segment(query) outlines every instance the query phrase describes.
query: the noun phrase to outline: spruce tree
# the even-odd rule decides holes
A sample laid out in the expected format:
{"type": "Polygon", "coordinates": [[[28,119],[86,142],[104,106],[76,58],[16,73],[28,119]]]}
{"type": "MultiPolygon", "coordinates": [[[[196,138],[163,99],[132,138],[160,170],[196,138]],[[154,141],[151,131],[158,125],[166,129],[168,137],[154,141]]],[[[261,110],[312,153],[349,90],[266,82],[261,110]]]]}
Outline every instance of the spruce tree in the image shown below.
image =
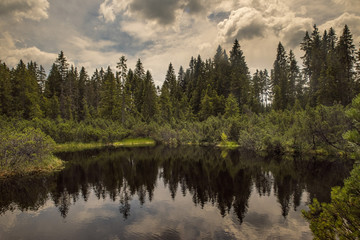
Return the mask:
{"type": "Polygon", "coordinates": [[[141,112],[141,109],[143,101],[142,97],[143,91],[143,87],[145,76],[145,71],[142,63],[140,59],[137,60],[136,66],[134,70],[134,73],[131,86],[132,86],[132,91],[134,95],[134,101],[136,108],[138,112],[141,112]]]}
{"type": "Polygon", "coordinates": [[[171,122],[173,118],[173,109],[170,98],[170,93],[169,88],[167,84],[163,84],[161,89],[160,100],[159,98],[160,111],[160,115],[162,120],[166,122],[171,122]]]}
{"type": "Polygon", "coordinates": [[[116,110],[115,108],[116,94],[116,83],[114,74],[109,66],[104,76],[104,82],[102,86],[101,93],[100,108],[100,112],[102,117],[110,119],[114,119],[116,110]]]}
{"type": "Polygon", "coordinates": [[[240,45],[237,39],[236,39],[233,45],[232,49],[230,53],[231,72],[230,81],[230,91],[234,96],[237,100],[240,106],[247,104],[249,99],[250,85],[250,81],[249,72],[242,50],[240,49],[240,45]]]}
{"type": "Polygon", "coordinates": [[[295,102],[296,97],[297,99],[296,89],[300,89],[304,88],[301,86],[302,82],[300,78],[300,71],[294,54],[292,50],[290,50],[288,58],[288,68],[289,66],[288,73],[288,80],[287,95],[288,105],[293,106],[295,102]]]}
{"type": "Polygon", "coordinates": [[[289,83],[288,78],[289,68],[287,56],[286,52],[281,42],[279,42],[277,50],[277,55],[273,65],[274,67],[272,82],[272,86],[274,95],[274,108],[277,110],[284,110],[287,106],[289,98],[288,95],[288,91],[289,83]],[[277,89],[276,91],[274,90],[277,89]]]}
{"type": "Polygon", "coordinates": [[[239,105],[234,95],[230,94],[229,95],[226,100],[225,107],[225,112],[224,117],[227,118],[235,117],[239,116],[239,105]]]}
{"type": "Polygon", "coordinates": [[[10,70],[6,65],[5,63],[1,63],[1,60],[0,62],[0,114],[5,114],[3,115],[10,116],[11,114],[13,101],[12,97],[11,74],[10,70]]]}
{"type": "Polygon", "coordinates": [[[338,43],[336,47],[337,54],[337,58],[339,59],[341,66],[338,70],[338,79],[340,83],[341,87],[341,102],[344,106],[350,104],[352,99],[356,94],[354,91],[355,87],[354,80],[354,73],[353,69],[355,61],[355,56],[354,58],[355,51],[355,47],[353,43],[352,35],[347,25],[345,25],[343,30],[343,34],[341,35],[338,43]]]}
{"type": "Polygon", "coordinates": [[[117,64],[117,68],[119,69],[119,74],[121,86],[121,121],[123,125],[125,122],[125,111],[127,103],[126,102],[127,97],[126,99],[127,92],[125,87],[127,76],[127,66],[126,61],[128,60],[124,57],[126,56],[122,56],[117,64]]]}
{"type": "Polygon", "coordinates": [[[146,122],[149,122],[157,116],[159,110],[158,107],[158,101],[157,97],[156,90],[151,74],[148,70],[144,81],[143,96],[143,103],[141,111],[143,117],[146,122]]]}
{"type": "Polygon", "coordinates": [[[85,120],[88,117],[89,113],[88,105],[86,97],[86,87],[88,84],[89,78],[87,73],[84,67],[82,67],[80,71],[79,79],[77,88],[78,88],[77,102],[78,120],[83,121],[81,120],[85,120]]]}

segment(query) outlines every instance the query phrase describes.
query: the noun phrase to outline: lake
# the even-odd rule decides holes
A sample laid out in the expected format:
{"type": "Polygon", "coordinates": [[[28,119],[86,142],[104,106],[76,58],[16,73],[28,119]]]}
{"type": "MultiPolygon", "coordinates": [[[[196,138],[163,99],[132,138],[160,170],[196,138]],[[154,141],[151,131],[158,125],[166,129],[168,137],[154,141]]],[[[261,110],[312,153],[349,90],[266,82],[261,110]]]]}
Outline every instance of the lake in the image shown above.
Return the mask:
{"type": "Polygon", "coordinates": [[[225,150],[212,147],[199,147],[183,146],[175,148],[158,146],[139,148],[109,148],[71,153],[63,153],[58,156],[68,162],[63,171],[47,176],[25,177],[0,180],[0,239],[184,239],[313,239],[307,223],[300,214],[315,197],[322,201],[329,202],[331,187],[342,184],[352,168],[352,162],[330,159],[322,159],[295,157],[259,157],[254,154],[237,150],[225,150]]]}

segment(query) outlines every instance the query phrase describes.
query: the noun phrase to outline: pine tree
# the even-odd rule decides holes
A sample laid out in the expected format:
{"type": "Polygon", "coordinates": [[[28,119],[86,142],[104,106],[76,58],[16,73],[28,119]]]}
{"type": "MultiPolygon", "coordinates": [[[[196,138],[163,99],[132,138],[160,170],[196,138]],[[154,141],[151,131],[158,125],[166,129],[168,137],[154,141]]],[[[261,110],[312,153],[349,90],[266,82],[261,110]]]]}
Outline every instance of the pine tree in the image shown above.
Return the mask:
{"type": "Polygon", "coordinates": [[[86,119],[88,117],[89,113],[88,105],[86,97],[86,87],[88,84],[89,78],[87,73],[84,67],[82,67],[80,71],[79,79],[77,88],[78,90],[77,98],[77,102],[78,120],[80,120],[81,121],[86,119]]]}
{"type": "Polygon", "coordinates": [[[357,94],[353,91],[355,86],[353,77],[354,73],[353,69],[355,61],[354,55],[355,51],[355,47],[353,43],[352,35],[347,25],[344,25],[343,33],[340,37],[339,41],[336,47],[337,56],[341,65],[340,69],[338,69],[339,79],[338,79],[340,83],[341,87],[341,102],[343,105],[347,105],[351,103],[352,98],[357,94]]]}
{"type": "Polygon", "coordinates": [[[121,120],[123,125],[125,122],[125,109],[127,104],[126,103],[126,96],[127,94],[125,86],[127,77],[127,67],[126,63],[127,59],[126,60],[125,56],[122,56],[117,64],[117,68],[119,69],[119,74],[121,85],[121,120]]]}
{"type": "Polygon", "coordinates": [[[219,95],[228,96],[230,87],[229,69],[230,67],[228,59],[228,57],[225,50],[222,49],[220,45],[219,45],[217,49],[216,53],[214,57],[214,79],[215,85],[217,92],[219,95]]]}
{"type": "Polygon", "coordinates": [[[262,102],[264,105],[266,110],[271,101],[271,83],[269,75],[267,70],[265,68],[264,71],[260,71],[260,75],[261,81],[263,88],[262,98],[263,98],[262,102]]]}
{"type": "Polygon", "coordinates": [[[183,93],[186,91],[187,85],[187,81],[186,83],[187,77],[186,79],[186,74],[182,66],[180,66],[178,74],[178,76],[177,80],[179,84],[181,92],[183,93]]]}
{"type": "Polygon", "coordinates": [[[182,96],[179,82],[176,79],[175,72],[172,63],[170,63],[168,68],[164,83],[162,84],[167,85],[167,86],[170,92],[170,98],[171,104],[173,108],[173,113],[175,118],[178,119],[180,116],[180,107],[179,105],[181,100],[181,96],[182,96]]]}
{"type": "Polygon", "coordinates": [[[52,119],[58,119],[56,118],[60,117],[60,104],[57,96],[55,95],[54,95],[50,98],[50,102],[49,106],[50,106],[48,110],[49,115],[48,116],[52,119]]]}
{"type": "Polygon", "coordinates": [[[79,110],[80,110],[79,105],[81,103],[79,97],[79,87],[78,89],[79,75],[77,70],[78,69],[73,66],[71,66],[67,71],[66,77],[65,78],[61,85],[61,91],[59,101],[60,99],[60,107],[61,117],[65,119],[71,120],[76,119],[78,118],[79,110]]]}
{"type": "Polygon", "coordinates": [[[29,71],[21,59],[19,63],[13,72],[12,77],[12,89],[13,109],[15,116],[19,116],[28,119],[34,118],[43,116],[40,107],[40,101],[36,76],[32,70],[29,71]]]}
{"type": "Polygon", "coordinates": [[[161,119],[166,122],[171,122],[173,117],[173,109],[170,98],[170,92],[167,84],[163,84],[161,90],[160,98],[159,101],[160,107],[160,111],[161,119]]]}
{"type": "Polygon", "coordinates": [[[236,117],[238,116],[240,111],[239,110],[239,105],[234,95],[230,94],[226,100],[225,107],[225,112],[224,117],[227,118],[236,117]]]}
{"type": "Polygon", "coordinates": [[[57,66],[54,64],[53,64],[49,74],[47,80],[45,84],[45,88],[44,93],[46,97],[50,98],[55,95],[58,97],[60,97],[61,91],[61,87],[62,83],[61,82],[61,78],[60,73],[57,66]]]}
{"type": "Polygon", "coordinates": [[[98,108],[100,100],[101,80],[99,71],[96,69],[87,85],[86,90],[86,97],[89,108],[90,115],[94,117],[98,116],[98,108]]]}
{"type": "Polygon", "coordinates": [[[116,116],[114,115],[116,111],[115,107],[116,103],[115,104],[116,98],[116,84],[115,77],[110,67],[109,66],[104,76],[104,82],[102,86],[101,94],[100,107],[100,112],[102,117],[110,119],[114,119],[116,116]]]}
{"type": "Polygon", "coordinates": [[[230,81],[230,91],[234,96],[237,100],[240,106],[248,103],[250,90],[250,81],[249,72],[242,50],[240,49],[240,45],[237,39],[236,39],[233,45],[232,49],[230,53],[231,72],[230,81]]]}
{"type": "Polygon", "coordinates": [[[312,40],[310,37],[308,32],[306,31],[303,41],[300,45],[302,51],[303,49],[304,53],[305,51],[304,56],[300,57],[303,59],[303,67],[304,65],[303,71],[309,80],[312,74],[311,63],[312,47],[311,49],[312,44],[312,40]]]}
{"type": "Polygon", "coordinates": [[[273,105],[276,110],[284,110],[287,106],[289,98],[288,95],[288,90],[289,84],[288,80],[289,66],[287,61],[287,57],[286,52],[281,42],[279,42],[277,50],[277,54],[276,59],[274,62],[274,69],[272,81],[272,85],[274,94],[274,102],[276,102],[277,103],[273,105]],[[274,90],[277,89],[277,91],[274,90]]]}
{"type": "Polygon", "coordinates": [[[253,112],[259,113],[261,110],[262,104],[261,99],[262,101],[263,89],[263,84],[261,76],[262,72],[258,70],[257,69],[252,78],[251,85],[251,95],[250,106],[253,112]]]}
{"type": "Polygon", "coordinates": [[[289,69],[288,76],[288,80],[287,95],[288,105],[293,106],[295,102],[296,97],[297,99],[296,88],[300,89],[304,86],[301,86],[302,81],[298,78],[302,77],[300,75],[300,71],[294,54],[292,50],[290,50],[288,58],[288,65],[289,69]]]}
{"type": "Polygon", "coordinates": [[[158,109],[158,101],[157,97],[156,90],[151,74],[149,71],[147,71],[144,83],[143,101],[142,110],[141,108],[142,115],[145,121],[149,122],[157,116],[159,110],[158,109]]]}
{"type": "Polygon", "coordinates": [[[38,79],[37,77],[39,88],[39,92],[42,93],[43,93],[45,89],[46,75],[45,70],[41,64],[37,72],[38,79]]]}
{"type": "Polygon", "coordinates": [[[321,51],[321,38],[318,29],[316,25],[314,25],[314,29],[311,36],[311,49],[310,68],[311,74],[309,80],[310,89],[309,94],[309,100],[310,106],[316,106],[318,102],[319,83],[320,75],[321,77],[322,65],[323,61],[321,51]]]}
{"type": "Polygon", "coordinates": [[[210,116],[214,115],[214,108],[213,103],[211,98],[208,94],[208,92],[207,90],[204,96],[201,101],[200,111],[199,114],[199,118],[201,121],[205,120],[210,116]]]}
{"type": "Polygon", "coordinates": [[[1,63],[1,60],[0,62],[0,114],[5,114],[3,115],[9,116],[11,115],[12,105],[12,97],[11,74],[10,70],[6,65],[5,63],[1,63]]]}

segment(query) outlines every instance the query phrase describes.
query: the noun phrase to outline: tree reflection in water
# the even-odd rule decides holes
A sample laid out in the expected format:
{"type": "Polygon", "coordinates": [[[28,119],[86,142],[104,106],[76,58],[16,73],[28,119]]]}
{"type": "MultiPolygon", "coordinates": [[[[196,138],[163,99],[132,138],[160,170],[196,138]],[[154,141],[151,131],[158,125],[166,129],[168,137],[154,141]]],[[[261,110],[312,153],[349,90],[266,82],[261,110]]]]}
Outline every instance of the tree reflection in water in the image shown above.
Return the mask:
{"type": "Polygon", "coordinates": [[[290,158],[278,158],[264,159],[253,154],[234,150],[223,152],[216,148],[202,147],[186,147],[170,148],[163,146],[158,146],[151,148],[139,148],[109,149],[60,154],[60,157],[68,161],[67,167],[61,172],[48,176],[26,177],[1,180],[0,185],[0,214],[10,210],[18,209],[22,211],[39,209],[50,198],[58,209],[61,215],[65,218],[71,209],[71,205],[81,198],[86,202],[92,189],[98,199],[109,198],[113,201],[119,201],[119,210],[125,220],[131,215],[131,202],[136,195],[141,205],[152,201],[158,180],[162,181],[169,190],[171,197],[175,200],[179,187],[183,196],[191,194],[193,203],[203,208],[205,204],[210,203],[218,208],[222,216],[226,216],[230,211],[234,211],[241,225],[247,211],[249,197],[254,189],[259,196],[269,196],[273,190],[281,207],[282,216],[286,218],[292,206],[295,210],[299,206],[303,192],[309,192],[309,201],[316,196],[321,202],[329,200],[331,187],[342,183],[351,168],[352,164],[339,161],[318,161],[314,159],[290,158]]]}

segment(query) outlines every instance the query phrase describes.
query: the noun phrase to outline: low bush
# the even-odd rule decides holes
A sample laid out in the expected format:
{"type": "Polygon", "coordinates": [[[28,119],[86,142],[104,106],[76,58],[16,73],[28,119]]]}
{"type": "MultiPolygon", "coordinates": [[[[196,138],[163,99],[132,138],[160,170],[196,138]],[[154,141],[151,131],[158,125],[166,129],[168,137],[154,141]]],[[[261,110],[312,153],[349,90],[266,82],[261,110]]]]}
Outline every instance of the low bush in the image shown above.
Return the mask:
{"type": "Polygon", "coordinates": [[[49,160],[52,156],[52,152],[55,146],[55,142],[48,136],[38,129],[32,128],[26,128],[21,131],[7,130],[0,132],[0,163],[1,169],[16,170],[20,170],[25,169],[30,166],[34,166],[39,165],[44,162],[49,160]]]}

